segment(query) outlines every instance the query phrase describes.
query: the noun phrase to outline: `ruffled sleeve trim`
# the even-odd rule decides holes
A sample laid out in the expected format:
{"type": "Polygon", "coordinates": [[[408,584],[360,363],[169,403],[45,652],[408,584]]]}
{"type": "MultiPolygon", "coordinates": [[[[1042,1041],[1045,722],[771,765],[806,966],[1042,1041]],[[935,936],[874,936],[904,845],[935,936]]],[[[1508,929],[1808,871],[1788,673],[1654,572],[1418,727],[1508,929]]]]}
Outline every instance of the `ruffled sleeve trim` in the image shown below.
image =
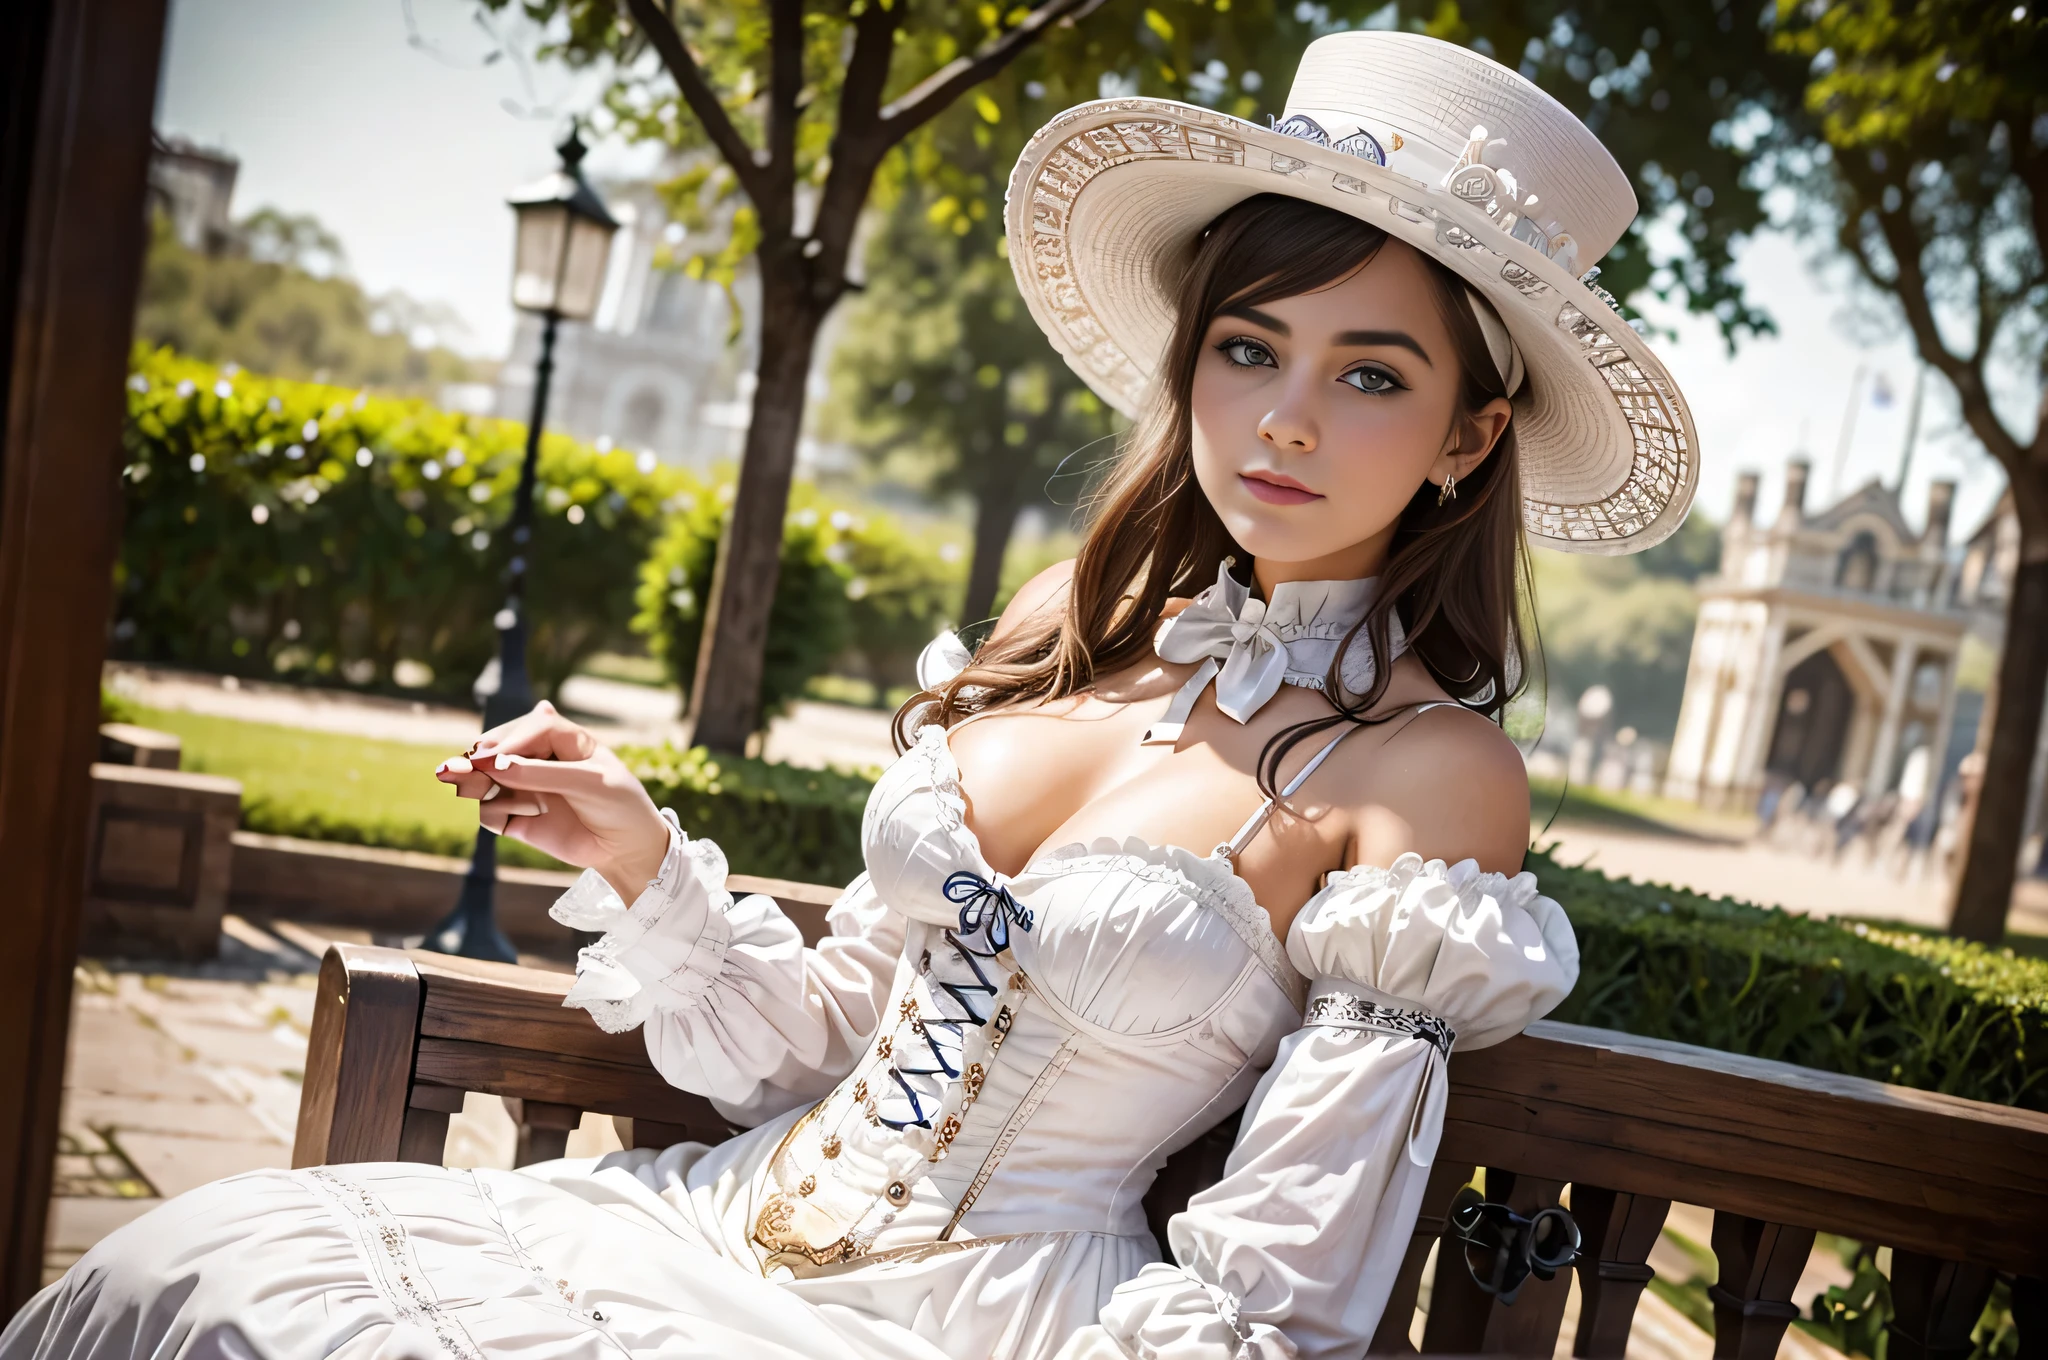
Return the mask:
{"type": "Polygon", "coordinates": [[[1552,1009],[1576,983],[1579,959],[1575,935],[1562,906],[1540,893],[1537,878],[1527,871],[1511,876],[1484,871],[1470,858],[1451,865],[1409,852],[1387,867],[1361,866],[1329,875],[1326,885],[1299,913],[1288,934],[1287,953],[1293,965],[1320,985],[1330,980],[1374,1003],[1438,1015],[1458,1034],[1458,1048],[1480,1048],[1509,1036],[1552,1009]]]}
{"type": "Polygon", "coordinates": [[[554,920],[573,929],[604,932],[602,940],[579,951],[575,981],[564,1000],[564,1006],[585,1009],[600,1028],[617,1033],[638,1027],[657,1010],[681,1010],[696,1004],[718,975],[733,935],[727,916],[734,902],[725,885],[727,866],[722,851],[709,840],[689,840],[669,809],[661,810],[671,839],[659,871],[629,908],[600,874],[588,869],[549,911],[554,920]]]}

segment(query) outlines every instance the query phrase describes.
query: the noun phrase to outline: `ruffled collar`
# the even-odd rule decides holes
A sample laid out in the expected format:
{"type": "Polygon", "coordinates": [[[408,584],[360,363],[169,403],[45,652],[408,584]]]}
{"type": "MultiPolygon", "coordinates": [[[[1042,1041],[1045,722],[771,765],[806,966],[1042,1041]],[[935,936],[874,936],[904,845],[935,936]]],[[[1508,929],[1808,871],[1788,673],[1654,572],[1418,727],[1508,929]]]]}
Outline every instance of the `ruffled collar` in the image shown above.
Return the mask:
{"type": "MultiPolygon", "coordinates": [[[[1147,731],[1146,743],[1175,742],[1200,693],[1214,681],[1218,709],[1243,724],[1286,684],[1323,690],[1342,641],[1364,617],[1377,596],[1378,578],[1281,582],[1265,602],[1253,597],[1248,586],[1233,578],[1228,558],[1219,566],[1217,580],[1178,615],[1162,623],[1155,636],[1155,650],[1163,660],[1179,664],[1201,662],[1160,721],[1147,731]]],[[[1369,692],[1376,675],[1376,658],[1368,641],[1361,636],[1345,653],[1340,681],[1351,697],[1369,692]]],[[[1397,658],[1406,645],[1398,617],[1389,618],[1390,654],[1397,658]]]]}

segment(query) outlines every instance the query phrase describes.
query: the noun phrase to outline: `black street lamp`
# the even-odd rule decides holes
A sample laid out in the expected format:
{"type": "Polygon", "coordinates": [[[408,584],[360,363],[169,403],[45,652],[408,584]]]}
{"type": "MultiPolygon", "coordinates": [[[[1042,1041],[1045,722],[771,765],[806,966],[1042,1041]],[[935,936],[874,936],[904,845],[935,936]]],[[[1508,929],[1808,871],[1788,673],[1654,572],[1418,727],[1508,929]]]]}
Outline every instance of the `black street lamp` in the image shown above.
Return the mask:
{"type": "MultiPolygon", "coordinates": [[[[527,671],[524,597],[539,454],[559,321],[587,321],[595,313],[605,282],[610,244],[618,224],[579,169],[587,148],[574,128],[559,149],[561,167],[541,181],[510,196],[517,223],[512,300],[516,308],[541,315],[543,322],[526,446],[510,524],[513,551],[508,570],[506,603],[494,619],[500,636],[498,658],[476,682],[486,731],[528,712],[534,701],[527,671]]],[[[476,958],[516,962],[516,953],[493,918],[497,836],[480,827],[458,905],[423,942],[428,949],[476,958]]]]}

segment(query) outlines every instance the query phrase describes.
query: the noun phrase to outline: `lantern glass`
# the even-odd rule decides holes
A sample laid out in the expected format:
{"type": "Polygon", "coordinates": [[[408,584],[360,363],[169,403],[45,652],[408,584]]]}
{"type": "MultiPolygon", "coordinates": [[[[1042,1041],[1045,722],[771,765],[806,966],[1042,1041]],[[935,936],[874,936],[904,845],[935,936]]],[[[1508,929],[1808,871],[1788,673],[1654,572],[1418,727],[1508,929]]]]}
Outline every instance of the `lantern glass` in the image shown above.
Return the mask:
{"type": "Polygon", "coordinates": [[[564,202],[519,205],[516,214],[515,264],[512,297],[515,308],[538,312],[556,311],[571,220],[570,210],[564,202]]]}
{"type": "Polygon", "coordinates": [[[613,227],[573,213],[569,219],[569,232],[566,257],[562,265],[555,309],[566,320],[587,321],[594,315],[602,295],[606,278],[609,247],[613,233],[613,227]]]}

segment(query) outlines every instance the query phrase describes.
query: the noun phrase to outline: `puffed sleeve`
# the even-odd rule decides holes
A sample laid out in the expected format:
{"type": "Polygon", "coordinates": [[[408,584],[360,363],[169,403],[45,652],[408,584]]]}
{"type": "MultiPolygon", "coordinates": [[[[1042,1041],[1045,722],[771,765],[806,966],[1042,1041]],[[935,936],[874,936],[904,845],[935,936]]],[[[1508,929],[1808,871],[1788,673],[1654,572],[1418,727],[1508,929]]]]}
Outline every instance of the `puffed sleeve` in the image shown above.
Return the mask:
{"type": "Polygon", "coordinates": [[[602,940],[579,951],[576,981],[563,1004],[586,1009],[600,1027],[615,1033],[642,1026],[651,1061],[671,1084],[709,1097],[727,1117],[751,1125],[827,1093],[849,1071],[880,1023],[901,953],[905,922],[880,902],[863,873],[827,912],[831,934],[811,949],[772,898],[756,894],[735,900],[726,887],[727,863],[714,842],[688,839],[665,809],[672,840],[659,872],[629,909],[598,874],[588,870],[550,910],[555,920],[572,928],[604,932],[602,940]]]}
{"type": "Polygon", "coordinates": [[[1286,942],[1291,962],[1313,982],[1305,1026],[1287,1039],[1251,1098],[1223,1178],[1169,1222],[1174,1262],[1149,1265],[1114,1292],[1098,1323],[1070,1339],[1060,1360],[1212,1360],[1225,1356],[1275,1360],[1359,1355],[1375,1332],[1410,1237],[1443,1124],[1449,1050],[1486,1047],[1511,1036],[1558,1004],[1577,978],[1578,953],[1569,923],[1557,903],[1538,894],[1534,876],[1485,874],[1470,860],[1451,867],[1410,854],[1385,869],[1367,867],[1336,874],[1298,916],[1286,942]]]}

